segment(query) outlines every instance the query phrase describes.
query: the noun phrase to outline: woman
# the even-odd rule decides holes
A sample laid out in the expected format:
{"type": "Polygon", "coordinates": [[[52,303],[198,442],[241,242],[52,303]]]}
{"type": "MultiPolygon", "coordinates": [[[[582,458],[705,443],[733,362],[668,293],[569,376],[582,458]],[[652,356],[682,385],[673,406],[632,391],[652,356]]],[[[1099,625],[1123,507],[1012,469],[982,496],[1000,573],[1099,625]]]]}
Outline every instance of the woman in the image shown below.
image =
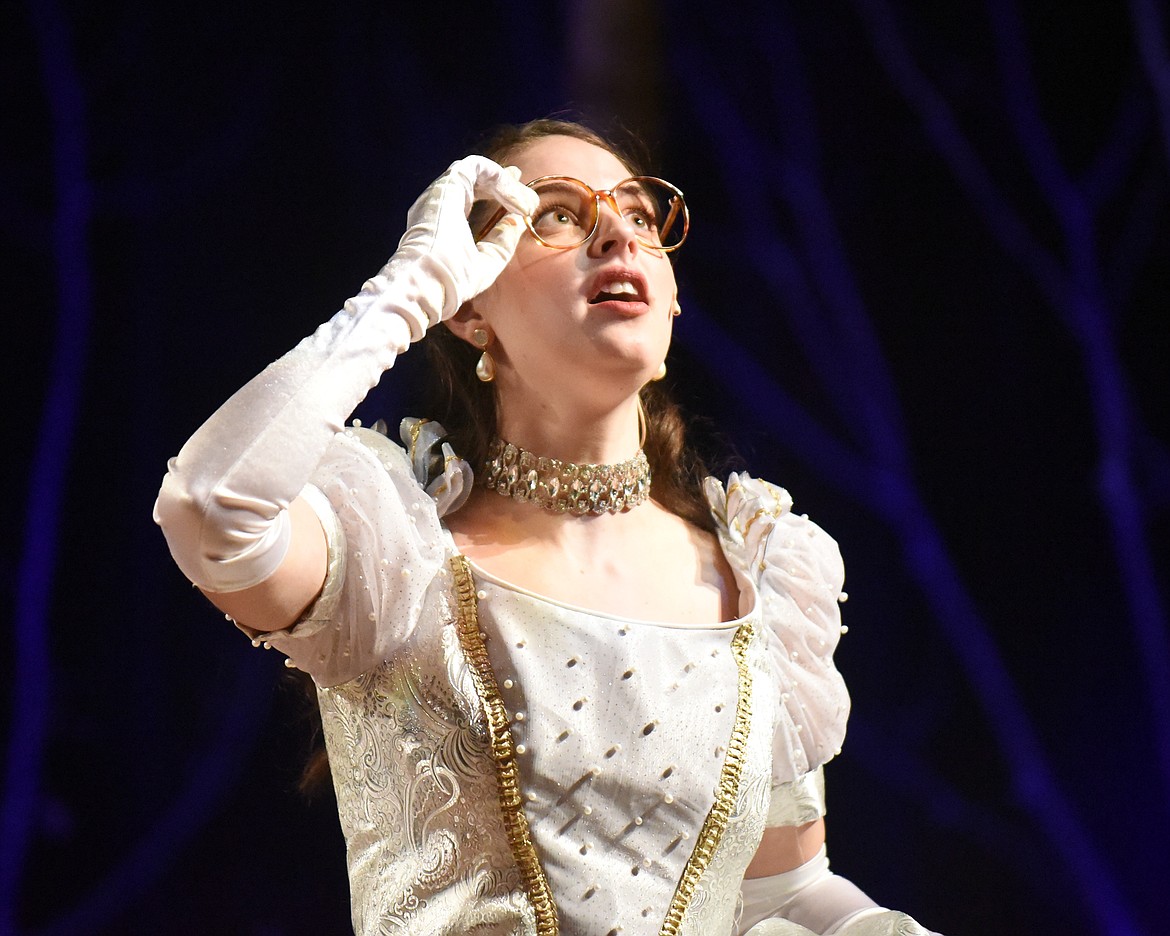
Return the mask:
{"type": "Polygon", "coordinates": [[[389,263],[336,316],[234,395],[171,460],[155,512],[181,570],[257,642],[276,647],[315,679],[350,867],[354,927],[358,933],[541,933],[846,934],[925,933],[908,917],[879,908],[851,884],[827,871],[820,768],[842,741],[849,700],[830,656],[838,638],[842,572],[834,541],[791,511],[786,492],[746,476],[690,483],[676,414],[646,387],[662,369],[678,304],[670,253],[685,237],[688,219],[681,192],[640,173],[608,143],[579,125],[541,120],[502,134],[485,153],[458,161],[411,207],[406,235],[389,263]],[[404,421],[404,450],[374,431],[343,427],[343,421],[401,352],[433,326],[451,437],[436,422],[404,421]]]}

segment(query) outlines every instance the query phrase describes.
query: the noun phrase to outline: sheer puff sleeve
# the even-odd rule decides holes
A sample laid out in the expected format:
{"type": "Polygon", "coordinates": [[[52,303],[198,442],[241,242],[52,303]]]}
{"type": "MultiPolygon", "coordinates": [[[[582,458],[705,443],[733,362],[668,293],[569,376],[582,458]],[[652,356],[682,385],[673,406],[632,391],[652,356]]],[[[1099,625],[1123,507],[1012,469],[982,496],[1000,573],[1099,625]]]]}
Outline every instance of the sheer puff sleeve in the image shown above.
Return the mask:
{"type": "Polygon", "coordinates": [[[302,494],[320,518],[328,543],[328,568],[321,594],[292,627],[264,634],[239,626],[255,643],[278,649],[288,657],[288,665],[308,672],[323,688],[342,684],[388,659],[407,639],[426,612],[447,557],[440,515],[459,506],[470,486],[470,468],[441,442],[442,426],[405,419],[401,432],[410,447],[409,453],[382,434],[371,429],[349,428],[338,434],[302,494]],[[424,458],[420,450],[431,447],[439,453],[439,469],[432,478],[416,476],[433,458],[424,458]]]}
{"type": "Polygon", "coordinates": [[[765,635],[768,661],[775,688],[773,785],[790,784],[805,777],[840,751],[850,706],[846,687],[832,660],[841,632],[839,603],[843,595],[843,565],[836,542],[806,517],[792,514],[792,499],[784,489],[745,474],[732,474],[725,488],[712,478],[707,479],[706,492],[726,553],[736,573],[740,589],[741,615],[756,613],[765,635]]]}

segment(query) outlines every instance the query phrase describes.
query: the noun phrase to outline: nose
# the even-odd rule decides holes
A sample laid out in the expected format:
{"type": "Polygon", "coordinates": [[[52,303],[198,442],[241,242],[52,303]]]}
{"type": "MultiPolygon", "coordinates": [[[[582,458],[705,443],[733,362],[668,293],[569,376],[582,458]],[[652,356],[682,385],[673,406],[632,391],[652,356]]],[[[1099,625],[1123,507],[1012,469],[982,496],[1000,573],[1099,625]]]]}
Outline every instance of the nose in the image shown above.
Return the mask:
{"type": "Polygon", "coordinates": [[[597,227],[588,245],[590,255],[601,257],[615,252],[626,251],[635,254],[642,248],[632,224],[624,218],[616,207],[611,197],[602,196],[599,200],[597,227]]]}

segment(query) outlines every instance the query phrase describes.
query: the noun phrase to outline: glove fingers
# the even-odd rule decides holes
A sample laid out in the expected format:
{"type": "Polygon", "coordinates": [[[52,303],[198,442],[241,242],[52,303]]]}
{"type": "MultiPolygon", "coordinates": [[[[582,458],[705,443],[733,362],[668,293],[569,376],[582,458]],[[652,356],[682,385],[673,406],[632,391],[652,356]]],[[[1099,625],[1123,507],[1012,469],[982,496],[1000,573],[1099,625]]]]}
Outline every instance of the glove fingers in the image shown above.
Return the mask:
{"type": "Polygon", "coordinates": [[[429,325],[452,315],[464,302],[478,294],[496,278],[509,260],[524,229],[520,213],[534,210],[539,201],[537,194],[518,181],[519,169],[506,169],[483,156],[468,156],[451,164],[447,171],[428,187],[408,212],[408,226],[397,251],[382,270],[387,281],[407,285],[408,301],[399,304],[415,307],[429,325]],[[474,202],[486,198],[510,210],[481,243],[476,245],[467,217],[474,202]]]}
{"type": "Polygon", "coordinates": [[[751,927],[743,936],[817,936],[812,931],[798,924],[782,919],[775,918],[762,921],[751,927]]]}
{"type": "Polygon", "coordinates": [[[497,202],[511,211],[524,215],[530,215],[539,204],[539,198],[535,192],[519,181],[520,170],[515,166],[503,167],[486,157],[471,156],[457,162],[469,164],[468,168],[475,171],[472,190],[474,200],[489,200],[497,202]]]}
{"type": "Polygon", "coordinates": [[[456,161],[422,195],[411,210],[412,215],[417,209],[422,213],[433,213],[441,207],[444,212],[454,210],[466,217],[475,201],[486,200],[495,202],[514,212],[529,214],[539,205],[539,197],[531,189],[519,182],[519,170],[515,167],[505,168],[487,157],[472,155],[456,161]]]}
{"type": "Polygon", "coordinates": [[[503,217],[475,246],[482,260],[479,265],[482,275],[478,292],[487,287],[495,279],[508,263],[515,251],[518,242],[526,228],[518,215],[511,213],[503,217]]]}

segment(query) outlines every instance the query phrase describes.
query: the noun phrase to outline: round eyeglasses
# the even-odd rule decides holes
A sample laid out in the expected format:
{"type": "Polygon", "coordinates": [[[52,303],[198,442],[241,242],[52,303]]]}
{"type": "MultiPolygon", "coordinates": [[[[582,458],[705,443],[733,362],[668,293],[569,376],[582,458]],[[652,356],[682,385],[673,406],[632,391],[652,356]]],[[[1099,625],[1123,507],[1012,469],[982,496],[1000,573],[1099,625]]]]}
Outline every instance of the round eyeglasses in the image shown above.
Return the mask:
{"type": "MultiPolygon", "coordinates": [[[[633,228],[637,241],[645,247],[666,252],[676,250],[685,240],[689,227],[689,214],[682,191],[664,180],[648,176],[635,176],[622,181],[609,190],[596,190],[577,179],[565,176],[544,176],[526,184],[539,195],[539,205],[530,217],[525,217],[525,224],[536,239],[544,246],[555,249],[567,249],[579,246],[592,238],[600,225],[600,210],[603,200],[633,228]]],[[[475,236],[478,242],[502,218],[507,209],[500,208],[475,236]]]]}

